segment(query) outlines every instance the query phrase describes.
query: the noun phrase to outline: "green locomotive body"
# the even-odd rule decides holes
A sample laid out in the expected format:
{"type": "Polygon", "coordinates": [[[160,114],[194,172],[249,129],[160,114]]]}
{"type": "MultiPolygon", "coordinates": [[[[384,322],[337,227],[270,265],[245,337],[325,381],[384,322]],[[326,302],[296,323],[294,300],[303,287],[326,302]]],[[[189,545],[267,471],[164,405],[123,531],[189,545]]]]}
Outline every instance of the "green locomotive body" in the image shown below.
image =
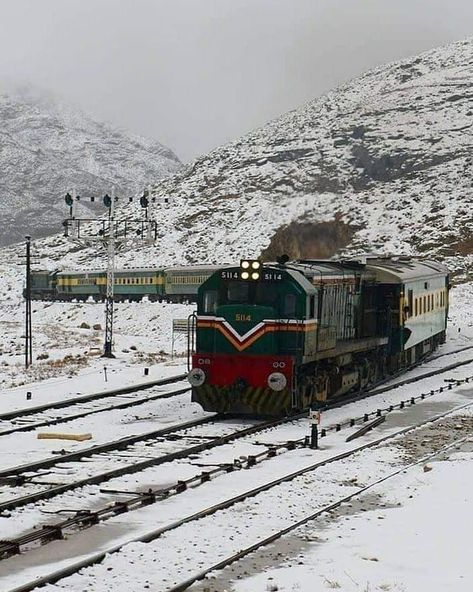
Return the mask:
{"type": "Polygon", "coordinates": [[[57,292],[57,271],[33,271],[30,277],[31,283],[30,287],[31,291],[31,298],[34,300],[54,300],[57,292]]]}
{"type": "MultiPolygon", "coordinates": [[[[286,264],[266,264],[249,273],[239,266],[219,270],[200,287],[197,304],[195,347],[189,379],[192,386],[192,399],[210,411],[247,414],[284,415],[373,384],[385,376],[414,363],[444,340],[446,326],[448,277],[446,269],[438,264],[410,260],[372,259],[365,262],[299,261],[286,264]]],[[[249,265],[260,265],[254,261],[245,261],[249,265]]]]}

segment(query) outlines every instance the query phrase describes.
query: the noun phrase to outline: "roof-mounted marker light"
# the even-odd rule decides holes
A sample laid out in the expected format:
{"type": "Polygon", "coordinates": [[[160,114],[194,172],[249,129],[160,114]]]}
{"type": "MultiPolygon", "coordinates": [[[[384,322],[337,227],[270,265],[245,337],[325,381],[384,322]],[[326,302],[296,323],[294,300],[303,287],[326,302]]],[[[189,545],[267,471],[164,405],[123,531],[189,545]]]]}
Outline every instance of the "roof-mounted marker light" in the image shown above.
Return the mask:
{"type": "Polygon", "coordinates": [[[260,279],[260,274],[257,270],[261,269],[261,263],[257,260],[246,259],[240,261],[240,278],[243,280],[251,280],[256,281],[260,279]]]}

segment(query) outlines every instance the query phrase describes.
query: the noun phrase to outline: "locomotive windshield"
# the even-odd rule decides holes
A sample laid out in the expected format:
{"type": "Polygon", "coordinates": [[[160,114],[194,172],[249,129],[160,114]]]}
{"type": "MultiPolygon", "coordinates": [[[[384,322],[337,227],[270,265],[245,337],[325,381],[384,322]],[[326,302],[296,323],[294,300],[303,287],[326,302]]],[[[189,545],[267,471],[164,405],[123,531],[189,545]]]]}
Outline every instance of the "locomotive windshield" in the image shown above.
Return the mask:
{"type": "Polygon", "coordinates": [[[252,282],[236,280],[230,280],[221,283],[218,290],[206,290],[203,294],[203,310],[204,314],[215,314],[217,307],[225,305],[243,304],[250,305],[268,306],[276,309],[288,317],[294,317],[296,310],[296,296],[287,292],[287,284],[283,293],[279,288],[280,284],[268,282],[252,282]]]}
{"type": "Polygon", "coordinates": [[[219,305],[228,304],[251,304],[273,306],[277,305],[278,295],[277,287],[273,284],[262,282],[252,282],[235,280],[223,285],[219,295],[219,305]]]}

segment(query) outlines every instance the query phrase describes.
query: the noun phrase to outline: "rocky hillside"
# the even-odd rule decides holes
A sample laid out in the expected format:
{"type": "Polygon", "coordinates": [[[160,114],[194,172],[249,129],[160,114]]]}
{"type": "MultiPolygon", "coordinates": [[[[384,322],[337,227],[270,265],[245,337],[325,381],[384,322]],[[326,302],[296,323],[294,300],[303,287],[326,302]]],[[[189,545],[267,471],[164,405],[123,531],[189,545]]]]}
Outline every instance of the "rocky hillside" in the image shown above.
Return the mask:
{"type": "Polygon", "coordinates": [[[473,249],[473,223],[470,210],[473,181],[472,151],[473,145],[473,40],[467,40],[371,71],[356,79],[197,161],[179,175],[159,184],[155,190],[160,194],[170,194],[188,203],[187,213],[178,218],[178,243],[193,259],[202,259],[210,252],[212,259],[256,255],[265,249],[269,256],[285,250],[296,256],[328,256],[340,250],[417,253],[450,258],[470,254],[473,249]]]}
{"type": "MultiPolygon", "coordinates": [[[[463,270],[473,249],[473,224],[470,213],[472,186],[473,104],[471,88],[473,81],[473,40],[467,40],[373,70],[259,129],[200,158],[177,174],[156,184],[154,195],[173,197],[173,206],[158,209],[160,240],[156,247],[121,256],[121,263],[223,262],[262,254],[270,258],[283,251],[292,256],[324,257],[339,253],[381,252],[412,253],[444,258],[458,271],[463,270]]],[[[59,260],[59,253],[66,249],[65,242],[55,251],[51,239],[38,246],[45,255],[53,255],[51,265],[94,264],[90,252],[72,253],[59,260]]]]}
{"type": "Polygon", "coordinates": [[[28,234],[36,237],[57,232],[65,215],[63,197],[67,189],[76,186],[85,195],[94,195],[109,191],[114,183],[118,191],[125,194],[135,193],[146,183],[160,179],[177,170],[180,164],[176,156],[168,149],[155,141],[132,135],[95,121],[80,112],[30,88],[22,88],[0,94],[0,220],[3,230],[0,236],[0,245],[8,244],[28,234]]]}

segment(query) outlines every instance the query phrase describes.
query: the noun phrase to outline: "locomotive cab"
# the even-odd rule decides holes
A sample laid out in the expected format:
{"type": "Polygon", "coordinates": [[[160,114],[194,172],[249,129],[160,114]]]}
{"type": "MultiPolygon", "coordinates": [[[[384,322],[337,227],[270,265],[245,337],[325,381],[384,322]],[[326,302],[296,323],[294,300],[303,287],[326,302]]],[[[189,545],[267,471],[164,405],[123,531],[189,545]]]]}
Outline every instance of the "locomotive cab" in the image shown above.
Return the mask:
{"type": "Polygon", "coordinates": [[[221,412],[255,413],[255,409],[261,414],[288,413],[293,406],[293,368],[303,360],[305,342],[304,333],[310,328],[315,329],[315,318],[307,319],[308,312],[314,317],[316,313],[316,289],[303,277],[283,268],[267,265],[258,268],[257,277],[253,278],[240,267],[222,270],[212,276],[201,287],[198,298],[196,354],[193,358],[193,370],[190,374],[190,381],[193,387],[193,400],[197,401],[206,409],[217,409],[221,412]]]}

